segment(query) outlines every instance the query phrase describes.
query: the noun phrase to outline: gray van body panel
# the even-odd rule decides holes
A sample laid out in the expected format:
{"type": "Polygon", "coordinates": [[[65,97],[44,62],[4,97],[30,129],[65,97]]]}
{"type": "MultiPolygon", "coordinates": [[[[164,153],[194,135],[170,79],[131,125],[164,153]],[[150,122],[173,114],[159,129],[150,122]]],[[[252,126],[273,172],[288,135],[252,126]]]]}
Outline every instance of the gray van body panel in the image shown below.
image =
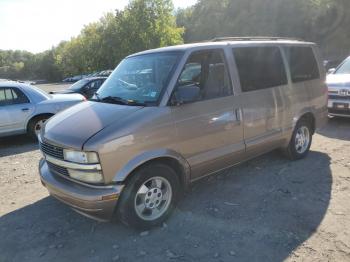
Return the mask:
{"type": "MultiPolygon", "coordinates": [[[[190,181],[247,159],[251,156],[260,154],[288,144],[294,127],[299,118],[306,113],[312,113],[317,120],[319,115],[323,113],[325,96],[321,92],[319,86],[324,83],[316,80],[294,84],[290,82],[290,73],[283,50],[284,46],[306,45],[315,48],[315,44],[293,41],[243,41],[239,42],[193,44],[152,50],[135,54],[140,55],[154,52],[183,50],[185,53],[173,75],[158,107],[148,107],[135,110],[127,116],[122,118],[118,117],[118,121],[102,128],[105,121],[100,122],[100,127],[96,134],[79,137],[86,143],[80,145],[85,151],[95,151],[99,153],[106,183],[123,182],[131,172],[139,166],[149,161],[163,157],[172,157],[186,170],[192,175],[185,175],[190,181]],[[223,49],[225,53],[233,87],[233,95],[231,96],[174,107],[167,106],[176,83],[184,65],[192,52],[212,49],[223,49]],[[242,92],[233,56],[231,50],[236,47],[276,46],[281,49],[288,77],[288,85],[249,92],[242,92]],[[209,121],[212,119],[220,119],[220,121],[209,121]]],[[[43,138],[56,144],[63,144],[67,147],[79,149],[78,145],[71,140],[67,141],[56,141],[49,132],[43,138]]],[[[92,114],[87,124],[93,126],[96,121],[93,118],[95,114],[94,105],[90,105],[92,114]]],[[[65,118],[63,123],[67,126],[73,126],[77,119],[68,124],[65,118]]],[[[106,105],[109,111],[113,111],[112,107],[122,107],[117,105],[106,105]]],[[[48,123],[49,127],[58,120],[54,119],[48,123]]],[[[324,80],[324,70],[320,67],[321,76],[324,80]]],[[[57,117],[64,118],[63,114],[57,117]]]]}

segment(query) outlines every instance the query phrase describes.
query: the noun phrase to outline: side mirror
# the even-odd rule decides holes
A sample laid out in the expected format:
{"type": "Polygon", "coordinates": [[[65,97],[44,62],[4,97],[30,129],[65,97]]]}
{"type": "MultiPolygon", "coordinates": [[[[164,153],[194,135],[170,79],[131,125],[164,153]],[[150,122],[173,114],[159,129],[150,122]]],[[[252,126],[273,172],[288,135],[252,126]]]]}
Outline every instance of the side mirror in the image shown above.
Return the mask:
{"type": "Polygon", "coordinates": [[[196,101],[200,98],[200,89],[197,85],[193,84],[189,84],[191,85],[179,86],[177,87],[175,92],[173,93],[172,102],[173,105],[179,105],[188,103],[196,101]]]}
{"type": "Polygon", "coordinates": [[[329,74],[333,74],[336,70],[336,68],[332,68],[330,69],[329,69],[327,73],[329,74]]]}

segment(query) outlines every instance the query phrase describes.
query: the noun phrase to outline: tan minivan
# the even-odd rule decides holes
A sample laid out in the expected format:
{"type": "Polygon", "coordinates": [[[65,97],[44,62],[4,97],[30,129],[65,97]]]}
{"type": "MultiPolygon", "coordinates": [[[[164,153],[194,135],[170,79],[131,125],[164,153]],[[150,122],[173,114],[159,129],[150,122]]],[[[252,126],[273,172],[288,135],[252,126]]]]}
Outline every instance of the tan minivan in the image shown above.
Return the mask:
{"type": "Polygon", "coordinates": [[[291,160],[301,159],[307,155],[316,128],[324,124],[327,118],[327,90],[324,70],[315,44],[297,40],[277,38],[220,38],[213,41],[169,47],[146,51],[129,56],[122,61],[90,101],[81,103],[56,115],[48,121],[39,138],[41,150],[44,156],[39,166],[42,183],[52,195],[78,212],[92,218],[107,221],[116,215],[123,222],[132,226],[145,228],[159,224],[167,218],[184,190],[194,181],[275,149],[282,149],[291,160]]]}

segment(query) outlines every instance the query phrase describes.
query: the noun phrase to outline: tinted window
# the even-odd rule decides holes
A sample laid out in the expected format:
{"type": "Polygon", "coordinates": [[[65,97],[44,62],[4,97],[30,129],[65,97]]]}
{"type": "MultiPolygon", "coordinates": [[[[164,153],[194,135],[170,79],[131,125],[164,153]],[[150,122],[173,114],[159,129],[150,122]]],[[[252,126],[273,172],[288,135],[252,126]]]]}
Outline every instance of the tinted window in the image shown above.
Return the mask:
{"type": "Polygon", "coordinates": [[[188,59],[180,76],[177,86],[182,86],[191,85],[195,86],[199,89],[200,93],[199,100],[206,100],[221,97],[232,95],[232,87],[230,81],[229,75],[226,64],[223,50],[212,50],[208,51],[202,51],[193,53],[188,59]]]}
{"type": "Polygon", "coordinates": [[[311,80],[320,78],[320,75],[318,67],[313,51],[311,47],[290,47],[285,49],[288,57],[289,65],[291,73],[292,82],[296,83],[299,82],[311,80]]]}
{"type": "Polygon", "coordinates": [[[0,106],[17,104],[28,103],[29,103],[29,101],[27,97],[25,96],[23,92],[16,88],[1,88],[0,91],[0,106]]]}
{"type": "Polygon", "coordinates": [[[97,89],[101,86],[102,82],[102,80],[96,80],[91,82],[90,82],[88,86],[89,88],[93,89],[97,89]]]}
{"type": "Polygon", "coordinates": [[[286,73],[281,53],[278,47],[244,47],[240,48],[234,48],[233,51],[241,84],[242,91],[245,92],[274,87],[287,84],[287,80],[286,73]]]}

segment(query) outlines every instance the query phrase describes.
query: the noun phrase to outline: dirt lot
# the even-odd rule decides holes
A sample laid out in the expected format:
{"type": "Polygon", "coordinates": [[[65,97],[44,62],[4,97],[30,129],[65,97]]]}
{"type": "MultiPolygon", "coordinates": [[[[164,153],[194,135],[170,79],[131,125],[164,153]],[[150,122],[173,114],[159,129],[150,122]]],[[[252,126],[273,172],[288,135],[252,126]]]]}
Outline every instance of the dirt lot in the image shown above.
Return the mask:
{"type": "Polygon", "coordinates": [[[180,203],[176,211],[163,227],[144,232],[137,232],[118,223],[99,223],[83,217],[49,196],[45,188],[41,186],[37,169],[40,153],[37,148],[37,144],[24,136],[0,139],[0,261],[187,261],[350,261],[350,119],[332,119],[327,126],[315,135],[312,150],[306,159],[292,163],[281,156],[278,152],[274,152],[196,183],[180,203]]]}

